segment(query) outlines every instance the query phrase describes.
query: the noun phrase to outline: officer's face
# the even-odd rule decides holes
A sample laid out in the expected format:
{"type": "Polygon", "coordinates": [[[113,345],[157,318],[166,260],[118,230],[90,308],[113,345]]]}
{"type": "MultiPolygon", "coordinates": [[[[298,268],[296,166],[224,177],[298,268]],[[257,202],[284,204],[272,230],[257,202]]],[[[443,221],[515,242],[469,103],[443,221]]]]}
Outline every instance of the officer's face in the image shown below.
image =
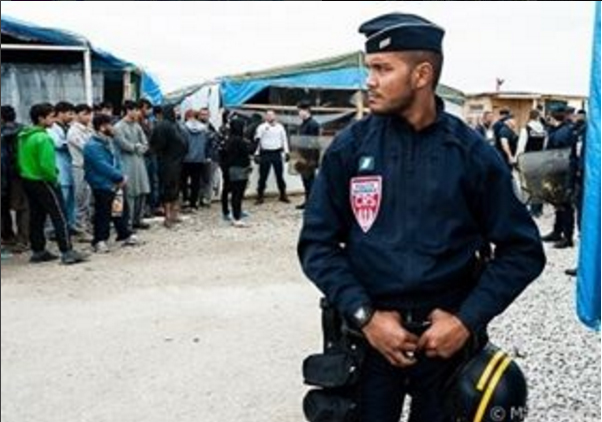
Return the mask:
{"type": "Polygon", "coordinates": [[[415,88],[412,83],[413,67],[408,61],[404,60],[402,54],[390,53],[369,54],[366,59],[366,64],[370,72],[367,82],[369,93],[368,97],[370,110],[376,114],[399,114],[406,110],[413,104],[415,97],[415,88]]]}

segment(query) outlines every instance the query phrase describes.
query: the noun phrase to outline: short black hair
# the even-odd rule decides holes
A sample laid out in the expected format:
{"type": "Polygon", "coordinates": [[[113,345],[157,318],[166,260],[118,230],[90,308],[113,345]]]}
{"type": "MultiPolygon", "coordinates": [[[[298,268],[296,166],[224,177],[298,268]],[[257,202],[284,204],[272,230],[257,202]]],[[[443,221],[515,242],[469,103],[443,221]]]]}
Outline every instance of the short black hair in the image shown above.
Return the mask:
{"type": "Polygon", "coordinates": [[[161,106],[154,106],[153,109],[153,114],[156,115],[162,115],[163,113],[163,107],[161,106]]]}
{"type": "Polygon", "coordinates": [[[529,118],[532,120],[538,120],[541,118],[541,114],[539,110],[535,109],[532,109],[529,114],[529,118]]]}
{"type": "Polygon", "coordinates": [[[300,110],[309,111],[310,113],[312,108],[310,102],[306,100],[302,101],[301,101],[297,104],[297,108],[300,110]]]}
{"type": "Polygon", "coordinates": [[[127,100],[123,103],[123,107],[122,107],[124,112],[128,112],[134,110],[139,110],[140,108],[136,102],[127,100]]]}
{"type": "Polygon", "coordinates": [[[145,98],[139,100],[138,105],[140,109],[145,108],[152,109],[153,107],[152,103],[147,99],[145,98]]]}
{"type": "Polygon", "coordinates": [[[96,114],[93,119],[93,124],[94,130],[98,131],[102,128],[101,127],[105,125],[112,124],[112,117],[105,114],[96,114]]]}
{"type": "Polygon", "coordinates": [[[404,52],[410,59],[413,65],[417,66],[424,63],[428,63],[432,67],[433,71],[433,75],[432,88],[435,89],[437,88],[440,82],[443,73],[444,57],[442,53],[433,51],[411,51],[407,52],[404,52]]]}
{"type": "Polygon", "coordinates": [[[15,110],[12,106],[6,105],[5,106],[1,106],[1,118],[3,122],[8,123],[14,123],[16,120],[16,114],[15,110]]]}
{"type": "Polygon", "coordinates": [[[512,111],[506,108],[504,108],[499,111],[499,115],[503,117],[510,117],[512,113],[510,112],[512,111]]]}
{"type": "Polygon", "coordinates": [[[74,112],[75,110],[75,106],[71,103],[63,101],[58,103],[54,106],[55,113],[63,113],[74,112]]]}
{"type": "Polygon", "coordinates": [[[79,114],[82,113],[92,113],[93,111],[92,107],[86,104],[80,104],[76,106],[75,107],[75,113],[79,114]]]}
{"type": "Polygon", "coordinates": [[[54,114],[55,110],[51,104],[47,103],[40,103],[42,104],[37,104],[31,107],[30,112],[30,118],[33,125],[38,125],[41,119],[44,119],[54,114]]]}
{"type": "Polygon", "coordinates": [[[99,104],[100,109],[114,109],[114,107],[112,103],[108,101],[106,101],[99,104]]]}

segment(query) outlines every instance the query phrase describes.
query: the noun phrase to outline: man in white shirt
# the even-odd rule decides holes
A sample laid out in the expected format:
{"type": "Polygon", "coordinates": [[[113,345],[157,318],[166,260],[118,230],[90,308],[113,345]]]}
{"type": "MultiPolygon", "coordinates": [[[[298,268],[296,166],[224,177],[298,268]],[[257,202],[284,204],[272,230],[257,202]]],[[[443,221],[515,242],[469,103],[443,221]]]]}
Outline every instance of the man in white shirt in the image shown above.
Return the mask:
{"type": "Polygon", "coordinates": [[[276,175],[278,187],[280,194],[280,201],[286,203],[290,203],[286,191],[286,184],[284,178],[284,161],[288,162],[290,155],[288,140],[286,131],[282,124],[278,123],[274,110],[268,110],[264,123],[259,126],[255,134],[255,139],[258,145],[255,155],[255,161],[259,164],[260,170],[260,175],[257,192],[257,204],[260,205],[264,203],[265,192],[267,180],[272,166],[276,175]]]}

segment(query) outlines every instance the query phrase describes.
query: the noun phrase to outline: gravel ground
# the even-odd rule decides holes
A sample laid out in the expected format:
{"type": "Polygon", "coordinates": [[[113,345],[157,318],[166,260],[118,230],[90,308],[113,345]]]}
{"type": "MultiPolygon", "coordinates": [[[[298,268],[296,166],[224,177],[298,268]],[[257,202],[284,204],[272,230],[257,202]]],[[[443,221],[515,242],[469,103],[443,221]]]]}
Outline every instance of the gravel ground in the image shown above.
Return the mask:
{"type": "MultiPolygon", "coordinates": [[[[144,234],[145,245],[137,249],[119,250],[109,256],[93,257],[92,261],[79,267],[65,268],[52,264],[36,267],[25,266],[24,257],[2,263],[1,294],[1,422],[302,422],[300,403],[304,392],[299,367],[304,356],[320,349],[318,293],[302,276],[294,252],[301,216],[289,207],[270,203],[261,209],[252,208],[251,229],[236,230],[219,221],[217,209],[193,217],[176,231],[168,233],[158,227],[144,234]]],[[[600,335],[586,331],[576,320],[574,309],[574,282],[563,275],[564,270],[574,264],[572,252],[549,251],[549,265],[543,277],[491,328],[493,339],[501,346],[516,353],[531,382],[530,422],[600,422],[600,335]]],[[[549,215],[540,223],[545,228],[551,224],[549,215]]]]}

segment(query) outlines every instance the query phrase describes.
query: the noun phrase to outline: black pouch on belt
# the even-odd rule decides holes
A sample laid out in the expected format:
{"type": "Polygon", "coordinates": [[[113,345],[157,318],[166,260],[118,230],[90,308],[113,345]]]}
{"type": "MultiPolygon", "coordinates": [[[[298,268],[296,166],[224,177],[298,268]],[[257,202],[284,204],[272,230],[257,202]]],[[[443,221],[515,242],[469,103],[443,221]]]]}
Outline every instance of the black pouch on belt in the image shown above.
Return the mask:
{"type": "Polygon", "coordinates": [[[365,341],[351,330],[338,312],[323,300],[321,305],[322,309],[322,325],[324,337],[324,349],[323,353],[310,356],[303,362],[303,375],[306,385],[319,388],[310,391],[306,396],[303,403],[305,418],[310,422],[358,422],[357,407],[357,391],[365,349],[365,341]]]}
{"type": "Polygon", "coordinates": [[[303,402],[303,408],[306,419],[310,422],[359,422],[358,408],[352,394],[347,391],[331,390],[312,390],[306,396],[303,402]]]}

